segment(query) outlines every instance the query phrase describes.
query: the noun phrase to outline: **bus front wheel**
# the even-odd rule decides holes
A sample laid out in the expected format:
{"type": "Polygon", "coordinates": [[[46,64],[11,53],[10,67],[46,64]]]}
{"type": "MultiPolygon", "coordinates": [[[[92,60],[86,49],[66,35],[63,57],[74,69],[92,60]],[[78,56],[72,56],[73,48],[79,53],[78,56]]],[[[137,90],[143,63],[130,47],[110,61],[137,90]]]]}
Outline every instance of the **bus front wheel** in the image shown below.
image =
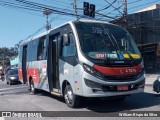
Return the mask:
{"type": "Polygon", "coordinates": [[[74,94],[72,89],[70,85],[67,85],[65,88],[64,92],[64,96],[65,102],[67,105],[68,106],[72,108],[78,107],[80,103],[80,97],[74,94]]]}

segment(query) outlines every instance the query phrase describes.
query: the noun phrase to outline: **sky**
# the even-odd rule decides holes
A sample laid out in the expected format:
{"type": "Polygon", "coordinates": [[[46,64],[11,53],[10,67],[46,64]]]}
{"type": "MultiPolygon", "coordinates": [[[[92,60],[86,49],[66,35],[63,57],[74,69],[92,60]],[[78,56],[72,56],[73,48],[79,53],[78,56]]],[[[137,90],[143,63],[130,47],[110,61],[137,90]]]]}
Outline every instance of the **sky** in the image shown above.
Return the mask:
{"type": "MultiPolygon", "coordinates": [[[[45,28],[41,30],[42,31],[38,30],[43,27],[46,21],[46,18],[41,11],[35,12],[37,11],[23,10],[23,9],[7,7],[2,4],[3,1],[17,3],[17,1],[15,0],[0,0],[0,47],[14,47],[14,45],[18,43],[20,40],[24,40],[29,36],[33,34],[38,31],[40,31],[39,33],[40,33],[46,30],[45,28]]],[[[96,10],[100,10],[108,6],[109,4],[107,3],[114,3],[112,7],[111,5],[108,9],[101,11],[100,12],[104,14],[108,14],[108,15],[113,17],[117,17],[121,16],[121,12],[123,12],[123,7],[121,7],[118,11],[114,9],[119,7],[123,4],[123,0],[81,0],[77,0],[77,6],[78,8],[82,8],[83,4],[84,1],[96,5],[96,10]],[[110,12],[113,11],[115,12],[110,12]]],[[[63,9],[69,10],[73,10],[73,4],[72,4],[74,0],[26,0],[29,1],[35,2],[63,9]]],[[[131,13],[154,4],[160,4],[160,0],[128,0],[128,13],[131,13]]],[[[53,13],[53,14],[48,17],[50,21],[53,17],[54,18],[52,23],[51,24],[52,28],[53,27],[57,26],[67,21],[76,19],[76,17],[71,17],[63,15],[58,15],[53,13]]],[[[78,10],[78,14],[82,14],[82,10],[78,10]]],[[[96,15],[96,18],[101,18],[100,16],[96,15]]],[[[106,18],[102,18],[107,20],[109,20],[106,18]]]]}

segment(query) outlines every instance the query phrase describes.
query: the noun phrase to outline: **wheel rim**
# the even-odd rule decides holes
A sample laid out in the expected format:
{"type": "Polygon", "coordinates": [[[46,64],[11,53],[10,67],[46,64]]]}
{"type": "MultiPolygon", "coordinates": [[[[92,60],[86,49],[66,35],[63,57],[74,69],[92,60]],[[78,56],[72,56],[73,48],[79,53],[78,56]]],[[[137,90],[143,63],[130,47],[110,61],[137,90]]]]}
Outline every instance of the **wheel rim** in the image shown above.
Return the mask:
{"type": "Polygon", "coordinates": [[[65,99],[68,104],[72,104],[73,100],[73,94],[71,90],[67,90],[66,94],[65,95],[65,99]]]}

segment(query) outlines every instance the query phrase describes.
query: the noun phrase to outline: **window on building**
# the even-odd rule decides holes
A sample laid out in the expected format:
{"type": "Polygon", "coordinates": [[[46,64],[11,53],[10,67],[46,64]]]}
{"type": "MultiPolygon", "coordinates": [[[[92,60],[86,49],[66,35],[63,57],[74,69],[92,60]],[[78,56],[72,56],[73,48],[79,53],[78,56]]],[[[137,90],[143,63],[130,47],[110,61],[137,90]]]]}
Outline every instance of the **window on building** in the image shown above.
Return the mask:
{"type": "Polygon", "coordinates": [[[140,13],[136,13],[136,15],[135,13],[133,18],[134,20],[135,25],[136,24],[140,23],[140,13]]]}
{"type": "Polygon", "coordinates": [[[153,12],[153,17],[154,19],[158,19],[160,16],[159,17],[160,13],[160,9],[154,9],[153,12]]]}

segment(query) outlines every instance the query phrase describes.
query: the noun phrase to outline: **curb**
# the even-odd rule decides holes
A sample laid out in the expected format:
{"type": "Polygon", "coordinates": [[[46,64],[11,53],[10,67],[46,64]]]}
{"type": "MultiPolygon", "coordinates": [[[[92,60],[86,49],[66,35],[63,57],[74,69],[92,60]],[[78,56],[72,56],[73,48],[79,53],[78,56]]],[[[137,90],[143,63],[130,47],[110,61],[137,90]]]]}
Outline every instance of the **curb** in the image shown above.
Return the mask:
{"type": "Polygon", "coordinates": [[[145,86],[153,86],[153,84],[145,84],[145,86]]]}

